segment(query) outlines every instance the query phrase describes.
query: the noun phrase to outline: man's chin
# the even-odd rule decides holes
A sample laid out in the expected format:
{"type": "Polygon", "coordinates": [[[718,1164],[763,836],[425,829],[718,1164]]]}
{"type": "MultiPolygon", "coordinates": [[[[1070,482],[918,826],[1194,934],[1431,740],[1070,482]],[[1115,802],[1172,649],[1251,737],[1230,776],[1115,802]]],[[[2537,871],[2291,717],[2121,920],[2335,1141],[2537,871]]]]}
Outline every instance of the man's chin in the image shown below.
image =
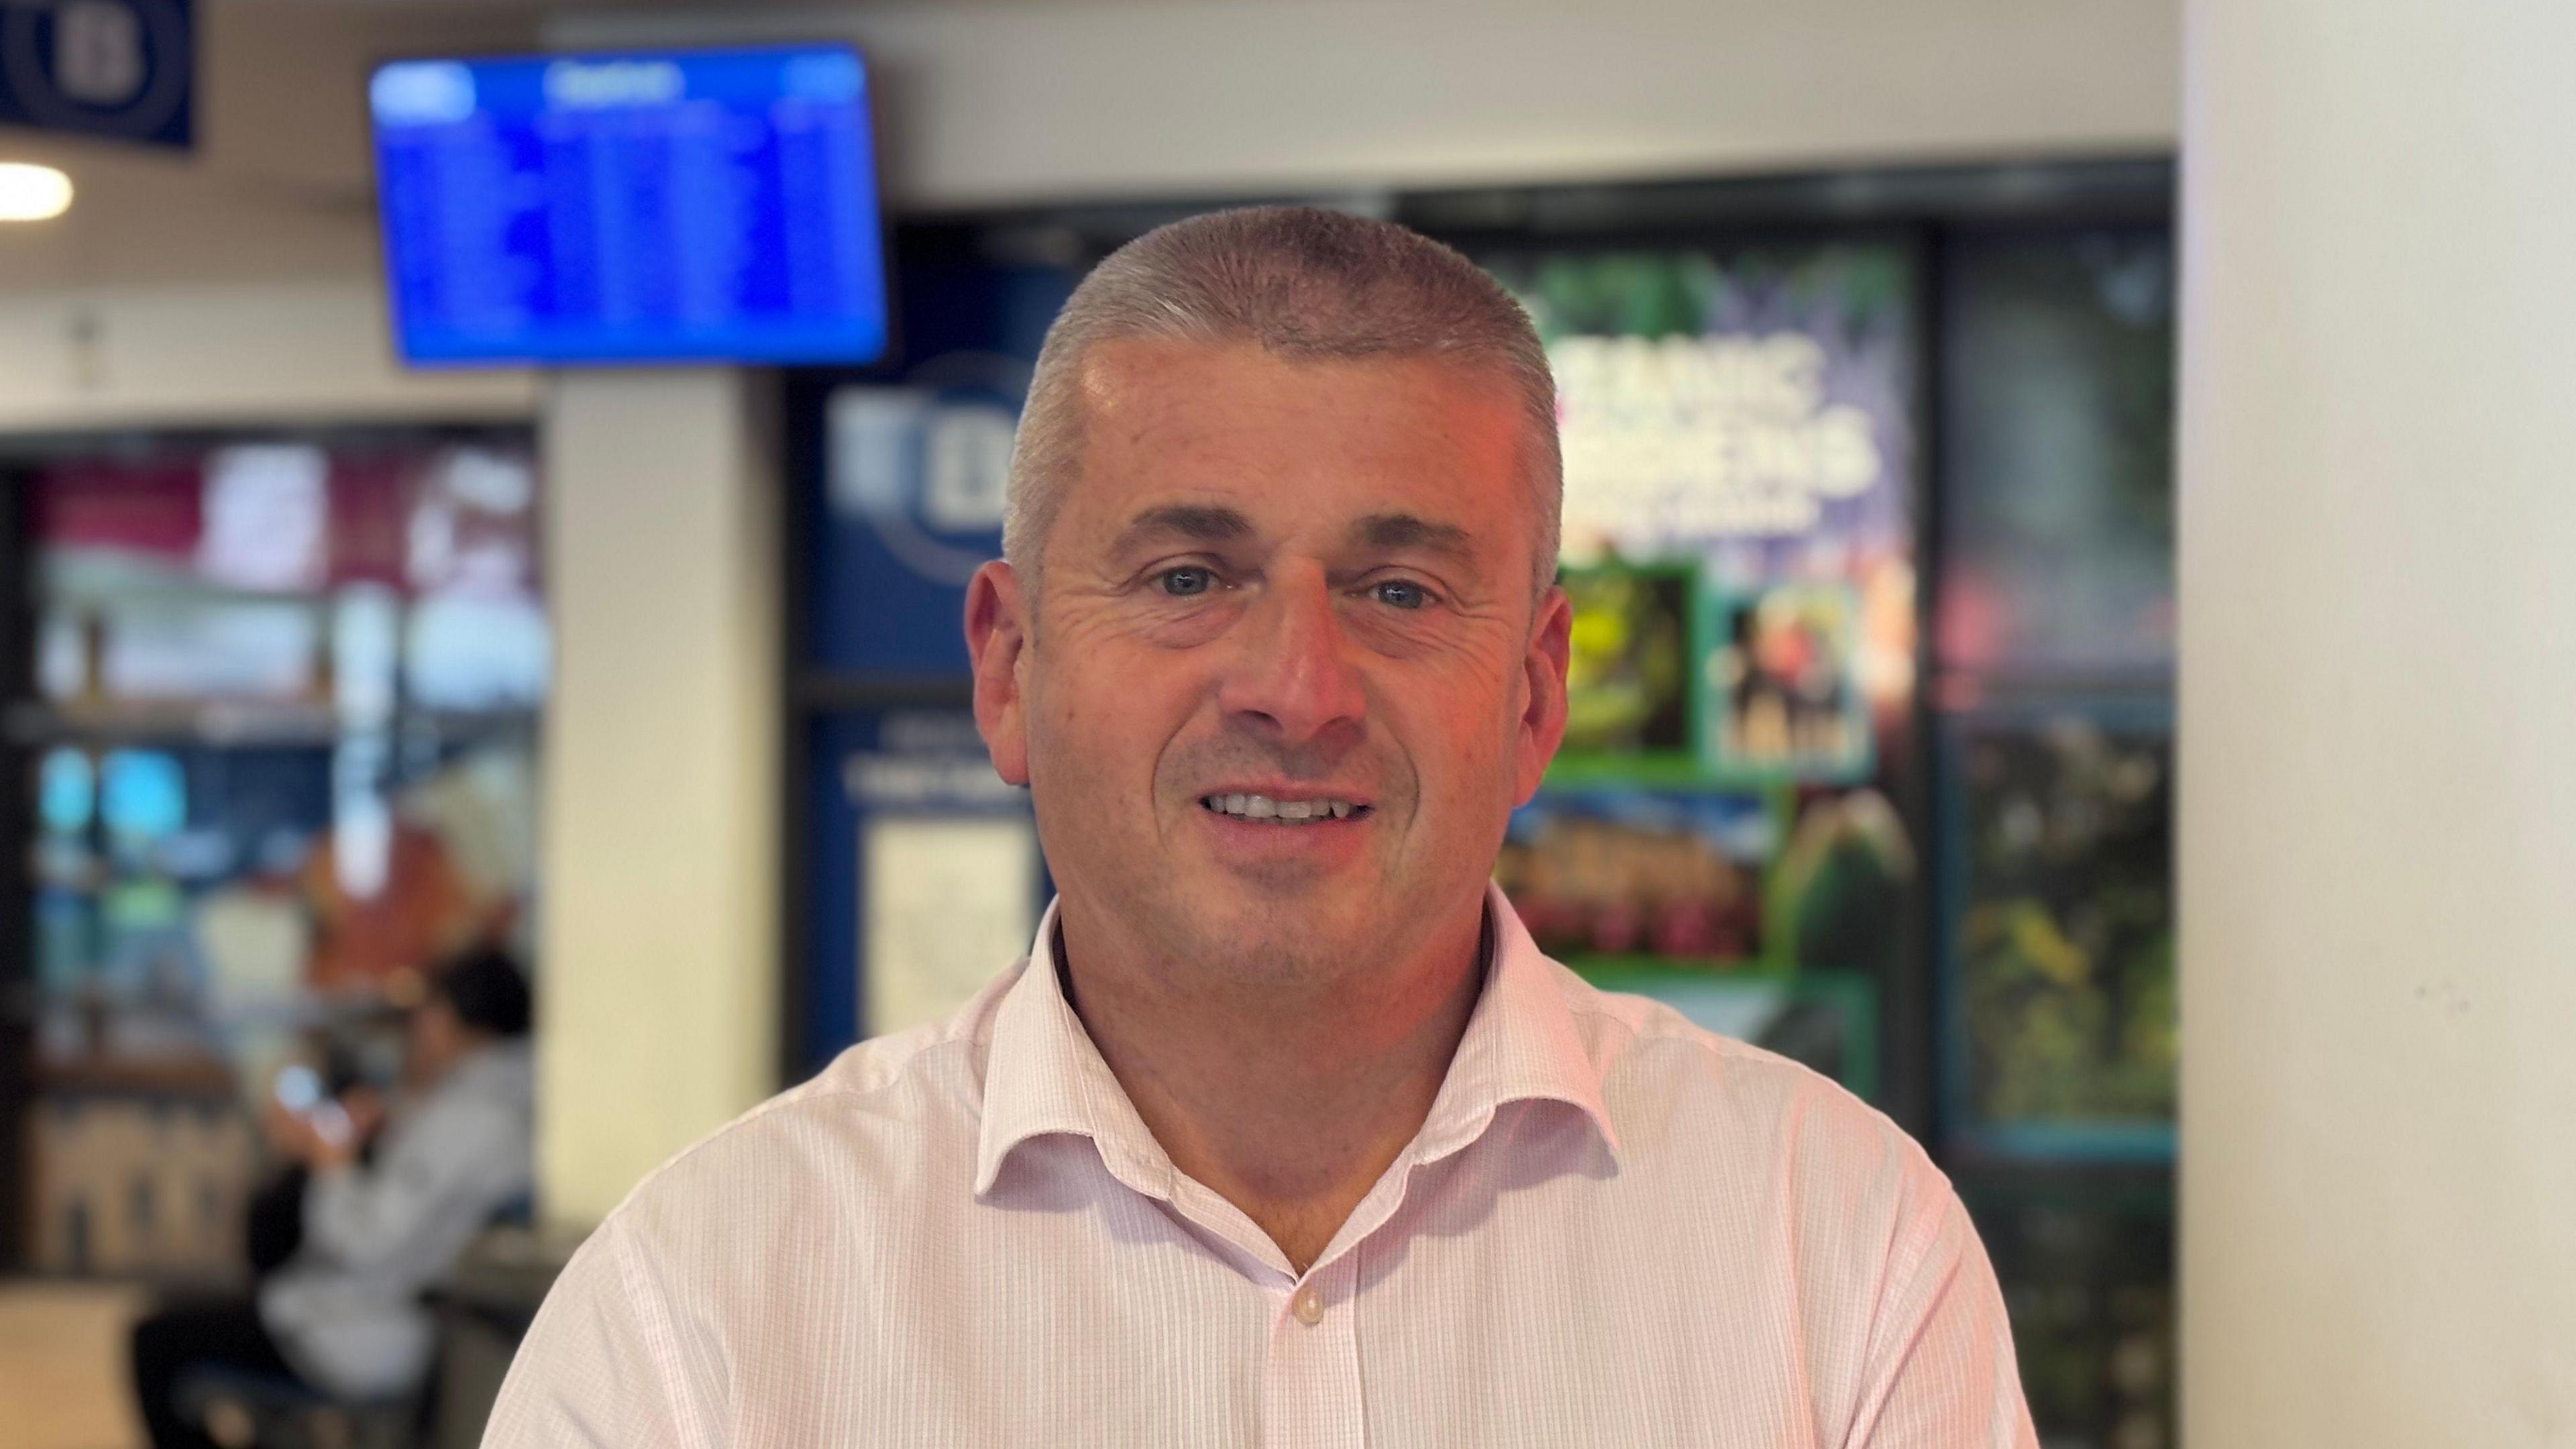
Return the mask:
{"type": "Polygon", "coordinates": [[[1275,871],[1254,875],[1230,870],[1220,879],[1173,882],[1177,888],[1166,897],[1171,919],[1212,951],[1238,947],[1268,953],[1345,934],[1379,902],[1364,902],[1332,880],[1315,878],[1283,878],[1275,871]]]}

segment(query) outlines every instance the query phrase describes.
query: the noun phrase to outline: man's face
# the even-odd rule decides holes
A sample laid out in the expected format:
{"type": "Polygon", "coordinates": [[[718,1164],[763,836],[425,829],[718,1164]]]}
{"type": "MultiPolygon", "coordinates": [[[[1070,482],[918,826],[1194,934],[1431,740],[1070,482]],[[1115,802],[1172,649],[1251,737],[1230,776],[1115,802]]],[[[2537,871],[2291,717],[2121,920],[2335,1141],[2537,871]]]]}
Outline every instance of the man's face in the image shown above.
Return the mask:
{"type": "Polygon", "coordinates": [[[1036,600],[998,563],[978,577],[967,619],[977,658],[979,719],[1001,774],[1030,786],[1047,859],[1070,911],[1105,922],[1168,959],[1313,976],[1400,959],[1475,906],[1512,808],[1531,794],[1563,731],[1567,606],[1555,589],[1533,603],[1532,508],[1521,470],[1524,423],[1511,389],[1491,374],[1425,358],[1290,362],[1251,346],[1126,339],[1096,346],[1084,361],[1082,464],[1045,541],[1036,600]]]}
{"type": "Polygon", "coordinates": [[[411,1012],[406,1024],[407,1034],[406,1076],[415,1086],[435,1082],[467,1048],[466,1028],[446,1000],[434,994],[411,1012]]]}

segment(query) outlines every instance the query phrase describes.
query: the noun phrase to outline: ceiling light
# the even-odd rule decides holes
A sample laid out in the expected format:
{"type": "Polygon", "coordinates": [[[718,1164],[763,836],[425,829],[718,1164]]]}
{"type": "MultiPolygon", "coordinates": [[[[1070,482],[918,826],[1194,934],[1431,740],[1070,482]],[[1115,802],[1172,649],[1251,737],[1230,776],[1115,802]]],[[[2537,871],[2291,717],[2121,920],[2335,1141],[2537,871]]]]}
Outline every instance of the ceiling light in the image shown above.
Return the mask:
{"type": "Polygon", "coordinates": [[[53,167],[28,163],[0,162],[0,221],[41,221],[61,215],[70,205],[73,193],[72,183],[67,174],[53,167]]]}

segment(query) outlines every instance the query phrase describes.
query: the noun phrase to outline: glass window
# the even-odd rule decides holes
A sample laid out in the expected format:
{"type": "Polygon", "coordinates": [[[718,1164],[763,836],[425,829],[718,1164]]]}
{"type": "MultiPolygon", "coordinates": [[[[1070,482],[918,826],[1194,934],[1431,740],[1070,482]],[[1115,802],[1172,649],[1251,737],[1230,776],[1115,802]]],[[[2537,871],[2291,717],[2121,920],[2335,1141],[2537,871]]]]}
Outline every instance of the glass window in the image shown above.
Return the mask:
{"type": "Polygon", "coordinates": [[[129,437],[47,446],[15,462],[28,506],[35,697],[13,712],[32,736],[37,809],[31,885],[36,1025],[31,1266],[56,1271],[207,1273],[238,1264],[242,1205],[260,1166],[253,1115],[282,1067],[299,1061],[338,1078],[391,1080],[398,1051],[393,1013],[417,997],[423,974],[461,947],[491,940],[526,950],[535,886],[535,715],[547,687],[549,640],[538,566],[538,481],[531,439],[518,429],[202,439],[129,437]],[[164,1142],[160,1178],[135,1154],[164,1142]]]}
{"type": "Polygon", "coordinates": [[[2177,1041],[2172,841],[2175,608],[2173,487],[2174,249],[2164,226],[1962,231],[1943,247],[1939,406],[1942,460],[1934,654],[1936,819],[1939,826],[1937,1075],[1943,1157],[1990,1249],[2012,1313],[2025,1389],[2045,1441],[2106,1449],[2155,1449],[2173,1444],[2172,1177],[2177,1041]]]}
{"type": "Polygon", "coordinates": [[[1936,640],[1941,665],[1964,688],[1989,675],[2122,676],[2170,671],[2175,634],[2173,486],[2174,258],[2169,232],[2159,229],[1962,235],[1946,257],[1942,360],[1943,548],[1936,640]]]}

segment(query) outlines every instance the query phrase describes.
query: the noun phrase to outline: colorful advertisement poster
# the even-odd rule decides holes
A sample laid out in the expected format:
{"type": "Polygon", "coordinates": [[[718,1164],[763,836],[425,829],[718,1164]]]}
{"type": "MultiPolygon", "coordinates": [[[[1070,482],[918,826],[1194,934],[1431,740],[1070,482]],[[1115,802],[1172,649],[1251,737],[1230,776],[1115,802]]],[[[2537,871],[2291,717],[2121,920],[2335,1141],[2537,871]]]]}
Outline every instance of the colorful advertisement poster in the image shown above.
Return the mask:
{"type": "Polygon", "coordinates": [[[1521,253],[1482,258],[1531,309],[1555,370],[1565,477],[1563,565],[1577,615],[1569,769],[1598,774],[1607,749],[1669,781],[1676,747],[1645,726],[1687,720],[1692,774],[1712,784],[1866,782],[1876,765],[1879,735],[1902,729],[1913,697],[1917,624],[1914,264],[1898,246],[1837,243],[1802,247],[1521,253]],[[1693,666],[1677,703],[1664,666],[1677,646],[1693,666]]]}
{"type": "Polygon", "coordinates": [[[1515,816],[1498,877],[1543,946],[1605,986],[1653,995],[1730,1034],[1771,1042],[1864,1090],[1875,1083],[1878,992],[1919,915],[1918,852],[1894,804],[1888,766],[1910,757],[1917,639],[1917,268],[1903,246],[1841,242],[1728,248],[1550,249],[1479,257],[1532,311],[1556,375],[1565,485],[1561,581],[1572,605],[1567,740],[1538,798],[1515,816]]]}

